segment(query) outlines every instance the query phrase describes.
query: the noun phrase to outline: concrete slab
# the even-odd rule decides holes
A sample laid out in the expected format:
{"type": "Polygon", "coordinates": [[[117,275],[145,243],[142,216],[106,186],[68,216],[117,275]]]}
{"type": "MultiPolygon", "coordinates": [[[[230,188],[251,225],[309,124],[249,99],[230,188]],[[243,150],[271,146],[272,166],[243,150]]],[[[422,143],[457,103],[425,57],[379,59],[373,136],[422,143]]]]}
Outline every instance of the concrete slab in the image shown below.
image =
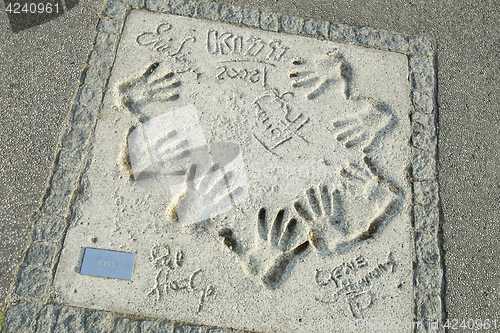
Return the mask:
{"type": "MultiPolygon", "coordinates": [[[[88,330],[96,319],[103,330],[113,332],[163,328],[176,332],[246,330],[265,332],[287,332],[291,330],[370,331],[385,326],[409,331],[442,318],[440,293],[442,274],[438,241],[439,219],[435,159],[436,145],[433,44],[428,39],[322,21],[310,20],[213,3],[148,1],[144,3],[111,1],[105,7],[96,38],[61,143],[50,185],[36,219],[33,239],[14,284],[4,322],[7,331],[44,331],[49,327],[71,331],[88,330]],[[131,281],[80,274],[84,253],[90,248],[136,255],[131,281]]],[[[121,269],[121,263],[106,259],[107,270],[121,269]]]]}
{"type": "Polygon", "coordinates": [[[411,163],[410,85],[407,55],[403,54],[177,16],[133,10],[126,19],[91,145],[89,162],[83,174],[81,190],[73,205],[73,214],[54,282],[55,293],[63,303],[202,324],[260,331],[285,332],[301,321],[320,322],[327,319],[341,323],[356,319],[387,320],[411,322],[413,318],[411,187],[405,173],[411,163]],[[89,247],[136,253],[136,265],[131,281],[101,278],[79,274],[83,248],[89,247]]]}

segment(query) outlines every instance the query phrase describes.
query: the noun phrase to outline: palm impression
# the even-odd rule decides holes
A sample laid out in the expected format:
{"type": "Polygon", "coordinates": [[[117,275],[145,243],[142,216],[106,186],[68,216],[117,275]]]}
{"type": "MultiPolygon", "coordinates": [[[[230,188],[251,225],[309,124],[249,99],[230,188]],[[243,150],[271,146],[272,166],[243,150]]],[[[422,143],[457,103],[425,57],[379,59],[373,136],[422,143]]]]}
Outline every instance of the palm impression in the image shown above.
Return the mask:
{"type": "Polygon", "coordinates": [[[383,225],[390,212],[394,209],[395,195],[391,190],[396,190],[382,180],[375,171],[370,171],[371,160],[365,158],[363,167],[353,163],[341,170],[342,181],[334,188],[322,184],[318,188],[312,187],[306,190],[305,196],[294,203],[294,207],[299,216],[310,224],[310,235],[311,241],[321,255],[330,255],[333,251],[340,252],[348,244],[371,238],[383,225]]]}
{"type": "Polygon", "coordinates": [[[177,79],[179,73],[170,71],[160,74],[158,69],[160,65],[158,61],[149,66],[141,76],[130,79],[117,85],[117,96],[118,104],[126,108],[131,112],[135,114],[141,114],[141,108],[149,102],[158,101],[175,101],[180,97],[177,91],[181,85],[181,81],[177,79]]]}
{"type": "Polygon", "coordinates": [[[332,130],[335,135],[338,142],[348,149],[359,147],[366,153],[373,149],[383,137],[387,133],[395,126],[396,118],[390,112],[387,106],[381,103],[377,104],[367,100],[353,99],[354,102],[361,103],[361,107],[354,113],[345,118],[332,120],[332,130]]]}
{"type": "Polygon", "coordinates": [[[255,242],[252,248],[247,251],[243,251],[241,245],[235,238],[231,229],[226,228],[219,231],[219,236],[223,238],[223,243],[232,251],[237,254],[245,269],[249,274],[257,278],[267,289],[275,289],[283,283],[287,272],[292,270],[296,258],[306,251],[309,245],[308,240],[296,246],[294,241],[297,235],[298,223],[297,219],[292,218],[286,223],[285,212],[284,208],[278,212],[272,223],[268,220],[266,208],[261,208],[258,213],[255,242]]]}
{"type": "Polygon", "coordinates": [[[312,100],[326,93],[339,83],[341,87],[344,98],[350,98],[350,90],[351,72],[350,67],[342,55],[342,54],[335,50],[328,53],[326,56],[311,63],[301,59],[295,60],[291,63],[294,65],[294,71],[288,75],[292,78],[291,87],[305,91],[308,100],[312,100]]]}

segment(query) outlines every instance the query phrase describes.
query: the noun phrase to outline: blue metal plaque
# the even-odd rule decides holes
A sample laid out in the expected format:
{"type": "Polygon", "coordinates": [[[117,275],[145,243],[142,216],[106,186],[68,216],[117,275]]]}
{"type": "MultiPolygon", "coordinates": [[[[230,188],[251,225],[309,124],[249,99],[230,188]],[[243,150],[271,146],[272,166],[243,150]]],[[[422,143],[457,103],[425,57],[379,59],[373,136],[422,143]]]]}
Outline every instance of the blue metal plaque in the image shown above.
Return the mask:
{"type": "Polygon", "coordinates": [[[131,279],[135,260],[135,254],[131,253],[103,250],[90,248],[86,248],[80,273],[81,274],[129,280],[131,279]]]}

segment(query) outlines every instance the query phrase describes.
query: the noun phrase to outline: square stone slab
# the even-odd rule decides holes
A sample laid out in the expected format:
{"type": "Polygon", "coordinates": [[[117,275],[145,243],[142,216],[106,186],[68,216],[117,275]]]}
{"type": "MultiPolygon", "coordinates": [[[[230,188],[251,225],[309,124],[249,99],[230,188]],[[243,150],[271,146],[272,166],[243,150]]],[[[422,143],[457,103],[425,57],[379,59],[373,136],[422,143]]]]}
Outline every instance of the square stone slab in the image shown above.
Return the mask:
{"type": "Polygon", "coordinates": [[[89,141],[89,161],[81,178],[81,188],[72,206],[72,215],[54,281],[55,295],[64,304],[134,314],[205,325],[266,332],[287,332],[302,325],[324,322],[339,328],[356,320],[406,322],[414,321],[412,192],[407,173],[413,158],[410,140],[412,136],[410,91],[420,78],[409,74],[408,57],[404,54],[166,14],[134,9],[126,18],[114,62],[94,51],[89,64],[113,63],[94,133],[89,141]],[[131,281],[79,274],[84,250],[88,247],[137,254],[131,281]]]}

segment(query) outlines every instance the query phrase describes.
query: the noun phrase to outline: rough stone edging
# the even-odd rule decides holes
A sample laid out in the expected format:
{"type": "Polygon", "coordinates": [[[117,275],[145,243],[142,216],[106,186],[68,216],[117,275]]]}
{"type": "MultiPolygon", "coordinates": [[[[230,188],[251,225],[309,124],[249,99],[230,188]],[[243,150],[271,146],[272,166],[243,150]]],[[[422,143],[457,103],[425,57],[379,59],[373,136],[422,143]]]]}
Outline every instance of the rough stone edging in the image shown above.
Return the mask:
{"type": "MultiPolygon", "coordinates": [[[[239,331],[142,318],[131,319],[119,314],[109,312],[51,304],[51,285],[71,214],[70,207],[78,191],[81,175],[87,164],[88,142],[93,132],[113,63],[119,36],[123,28],[125,18],[131,8],[135,8],[224,22],[266,30],[330,40],[337,42],[380,49],[405,54],[408,58],[412,108],[411,121],[413,132],[410,139],[414,157],[408,174],[413,184],[414,267],[415,321],[443,321],[445,312],[441,299],[443,284],[443,271],[440,249],[439,197],[436,165],[437,143],[436,123],[437,119],[435,58],[433,42],[425,37],[406,36],[391,32],[363,27],[357,27],[320,20],[302,18],[212,2],[197,2],[190,0],[110,0],[105,4],[99,21],[94,45],[80,79],[80,84],[74,100],[55,160],[52,174],[39,211],[35,217],[32,241],[21,264],[7,300],[8,305],[2,327],[4,332],[82,332],[92,327],[94,332],[153,332],[168,329],[176,333],[197,331],[206,333],[233,332],[239,331]]],[[[414,332],[428,332],[425,327],[414,332]]]]}

